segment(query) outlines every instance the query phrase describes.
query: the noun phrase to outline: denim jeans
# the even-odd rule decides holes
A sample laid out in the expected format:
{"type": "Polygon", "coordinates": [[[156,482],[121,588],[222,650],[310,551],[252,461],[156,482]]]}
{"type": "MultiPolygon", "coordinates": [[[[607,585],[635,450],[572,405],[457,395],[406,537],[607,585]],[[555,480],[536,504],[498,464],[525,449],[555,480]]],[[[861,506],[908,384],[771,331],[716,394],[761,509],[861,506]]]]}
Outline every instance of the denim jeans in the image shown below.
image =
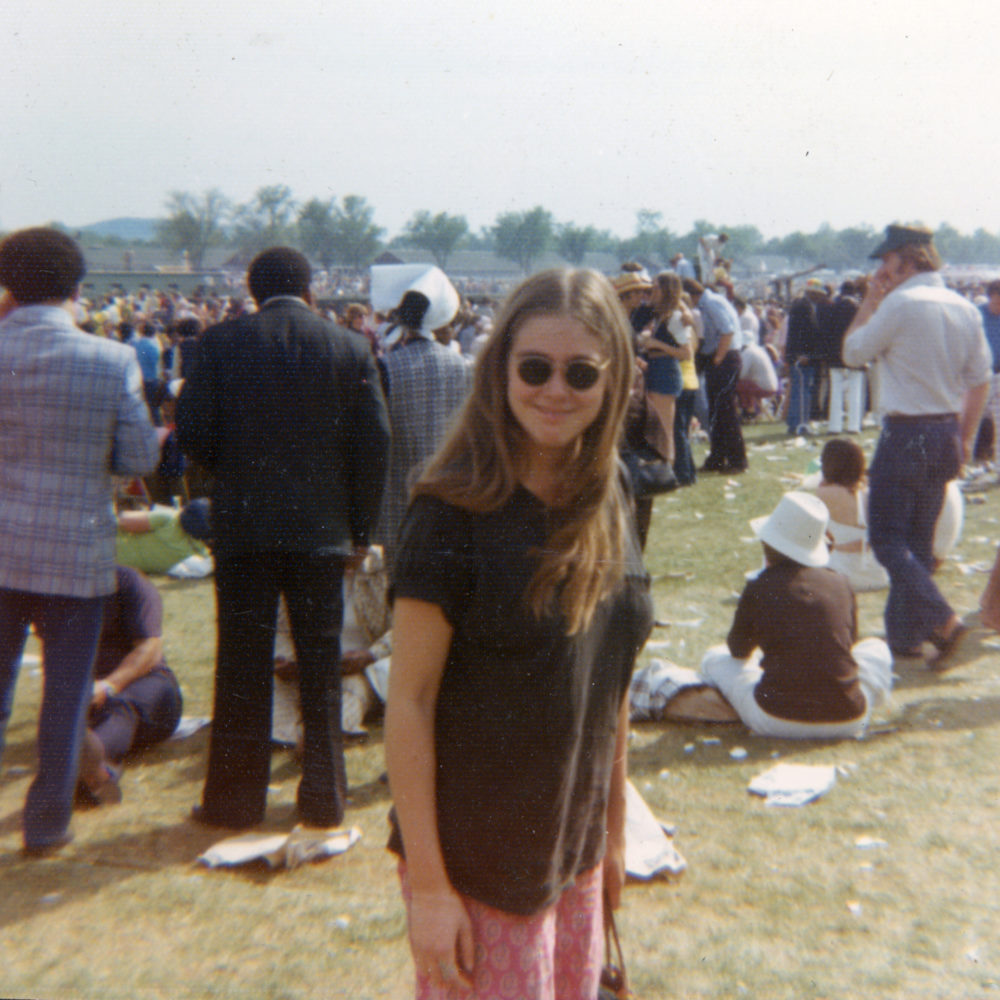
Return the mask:
{"type": "Polygon", "coordinates": [[[674,473],[680,485],[690,485],[696,481],[696,471],[690,447],[690,428],[696,401],[696,390],[683,389],[677,398],[675,408],[674,428],[673,428],[675,448],[674,473]]]}
{"type": "Polygon", "coordinates": [[[792,364],[789,370],[789,401],[786,420],[789,433],[795,434],[800,427],[809,423],[812,409],[812,403],[818,376],[818,366],[807,364],[792,364]]]}
{"type": "Polygon", "coordinates": [[[948,622],[953,611],[932,580],[934,567],[933,540],[935,524],[943,506],[946,484],[958,475],[961,464],[961,447],[957,418],[922,421],[899,421],[887,416],[869,472],[869,538],[873,553],[889,574],[890,588],[884,614],[887,642],[897,652],[912,650],[948,622]]]}
{"type": "Polygon", "coordinates": [[[29,624],[34,624],[43,648],[43,694],[37,734],[37,772],[27,794],[22,821],[24,841],[27,848],[43,848],[59,841],[68,832],[86,713],[92,693],[92,673],[103,619],[104,597],[78,598],[0,589],[0,752],[12,708],[16,683],[29,624]]]}

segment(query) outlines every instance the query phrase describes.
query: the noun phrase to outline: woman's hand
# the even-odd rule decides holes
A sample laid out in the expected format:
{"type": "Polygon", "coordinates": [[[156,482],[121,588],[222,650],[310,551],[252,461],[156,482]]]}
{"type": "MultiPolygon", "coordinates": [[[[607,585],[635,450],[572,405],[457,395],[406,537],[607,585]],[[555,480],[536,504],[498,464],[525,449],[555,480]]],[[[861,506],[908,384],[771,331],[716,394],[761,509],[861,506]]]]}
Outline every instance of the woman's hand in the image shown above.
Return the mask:
{"type": "Polygon", "coordinates": [[[438,987],[462,986],[472,988],[475,949],[471,920],[461,898],[451,889],[430,891],[413,891],[409,902],[408,917],[410,945],[416,969],[438,987]]]}
{"type": "Polygon", "coordinates": [[[108,684],[102,680],[95,680],[93,683],[90,705],[91,709],[100,709],[106,702],[110,693],[108,684]]]}

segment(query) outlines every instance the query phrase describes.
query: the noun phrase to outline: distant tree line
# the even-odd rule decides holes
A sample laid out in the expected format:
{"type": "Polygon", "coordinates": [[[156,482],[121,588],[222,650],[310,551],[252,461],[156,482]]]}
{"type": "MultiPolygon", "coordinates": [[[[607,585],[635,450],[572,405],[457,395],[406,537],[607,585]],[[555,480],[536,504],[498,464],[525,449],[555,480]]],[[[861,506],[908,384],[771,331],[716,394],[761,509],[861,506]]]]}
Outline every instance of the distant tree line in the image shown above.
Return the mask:
{"type": "MultiPolygon", "coordinates": [[[[879,232],[866,225],[837,230],[825,223],[812,233],[797,232],[767,240],[753,225],[725,225],[697,219],[689,233],[675,233],[663,224],[663,212],[645,208],[637,211],[635,233],[625,239],[605,230],[559,221],[544,207],[500,213],[492,224],[472,233],[465,216],[418,210],[397,235],[386,241],[386,231],[374,223],[375,209],[360,195],[298,202],[286,184],[261,187],[247,203],[235,204],[216,187],[200,194],[175,190],[165,199],[165,216],[155,223],[159,242],[179,258],[185,254],[195,270],[201,266],[208,249],[223,246],[248,259],[267,246],[284,243],[297,246],[326,267],[366,267],[383,249],[414,248],[428,251],[443,269],[455,252],[464,249],[488,250],[517,263],[526,274],[544,253],[553,252],[572,264],[581,264],[588,252],[606,252],[623,260],[635,258],[653,270],[666,267],[677,251],[695,259],[699,237],[712,232],[728,233],[727,254],[738,263],[765,256],[783,258],[793,269],[823,266],[838,270],[869,268],[868,254],[877,241],[879,232]]],[[[969,236],[944,223],[936,229],[935,239],[944,259],[951,264],[1000,264],[1000,235],[981,228],[969,236]]],[[[128,241],[107,237],[105,243],[125,246],[128,241]]]]}

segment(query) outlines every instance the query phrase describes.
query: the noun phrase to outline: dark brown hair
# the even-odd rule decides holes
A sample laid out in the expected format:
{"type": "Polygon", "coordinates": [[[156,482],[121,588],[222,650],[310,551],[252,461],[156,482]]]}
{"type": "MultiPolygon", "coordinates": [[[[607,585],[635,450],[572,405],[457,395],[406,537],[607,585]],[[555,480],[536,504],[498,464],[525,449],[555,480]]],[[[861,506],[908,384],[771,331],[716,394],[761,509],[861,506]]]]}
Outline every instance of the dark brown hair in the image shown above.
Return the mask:
{"type": "Polygon", "coordinates": [[[860,482],[865,473],[865,459],[863,451],[858,444],[848,439],[834,438],[827,442],[821,453],[821,466],[823,478],[826,482],[843,486],[853,491],[860,482]]]}
{"type": "Polygon", "coordinates": [[[7,289],[20,306],[51,301],[62,301],[72,298],[86,272],[85,260],[77,243],[62,231],[46,227],[35,227],[18,231],[10,235],[0,243],[0,284],[7,289]]]}

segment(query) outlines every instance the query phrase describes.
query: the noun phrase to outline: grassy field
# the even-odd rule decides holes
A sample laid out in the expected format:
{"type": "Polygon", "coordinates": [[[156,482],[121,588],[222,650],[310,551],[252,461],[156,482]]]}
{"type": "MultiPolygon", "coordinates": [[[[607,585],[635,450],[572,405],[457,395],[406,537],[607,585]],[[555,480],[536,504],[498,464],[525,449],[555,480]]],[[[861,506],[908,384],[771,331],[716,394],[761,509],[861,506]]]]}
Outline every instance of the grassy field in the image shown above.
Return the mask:
{"type": "MultiPolygon", "coordinates": [[[[963,645],[956,668],[940,677],[913,660],[897,666],[896,704],[865,741],[796,744],[751,736],[741,725],[642,724],[632,729],[631,769],[633,780],[659,817],[676,825],[676,843],[690,865],[680,882],[629,885],[619,923],[635,991],[641,998],[974,998],[1000,996],[1000,772],[1000,637],[977,628],[963,645]],[[777,759],[842,765],[839,781],[825,797],[801,809],[773,809],[746,793],[747,782],[777,759]]],[[[217,837],[186,819],[199,795],[207,744],[205,733],[152,750],[127,764],[122,805],[74,816],[75,843],[56,858],[30,862],[20,856],[19,814],[33,766],[33,740],[40,688],[36,646],[23,666],[0,782],[0,995],[55,1000],[152,1000],[156,998],[235,998],[299,1000],[340,997],[400,1000],[412,994],[408,950],[393,861],[384,849],[388,803],[380,729],[347,753],[353,800],[347,821],[363,829],[363,841],[342,857],[289,872],[203,869],[194,860],[217,837]]],[[[804,472],[823,441],[787,442],[780,425],[749,427],[751,469],[742,477],[704,476],[697,486],[657,500],[647,553],[659,618],[673,624],[656,630],[643,656],[661,656],[695,667],[705,647],[724,639],[745,572],[761,561],[747,521],[769,511],[794,474],[804,472]]],[[[212,581],[158,581],[166,604],[167,658],[183,682],[187,715],[210,715],[214,640],[212,581]]],[[[943,591],[971,622],[1000,538],[997,491],[970,496],[963,539],[937,576],[943,591]]],[[[267,829],[291,829],[298,769],[289,753],[274,753],[267,829]]],[[[884,593],[860,596],[863,632],[879,636],[884,593]]]]}

